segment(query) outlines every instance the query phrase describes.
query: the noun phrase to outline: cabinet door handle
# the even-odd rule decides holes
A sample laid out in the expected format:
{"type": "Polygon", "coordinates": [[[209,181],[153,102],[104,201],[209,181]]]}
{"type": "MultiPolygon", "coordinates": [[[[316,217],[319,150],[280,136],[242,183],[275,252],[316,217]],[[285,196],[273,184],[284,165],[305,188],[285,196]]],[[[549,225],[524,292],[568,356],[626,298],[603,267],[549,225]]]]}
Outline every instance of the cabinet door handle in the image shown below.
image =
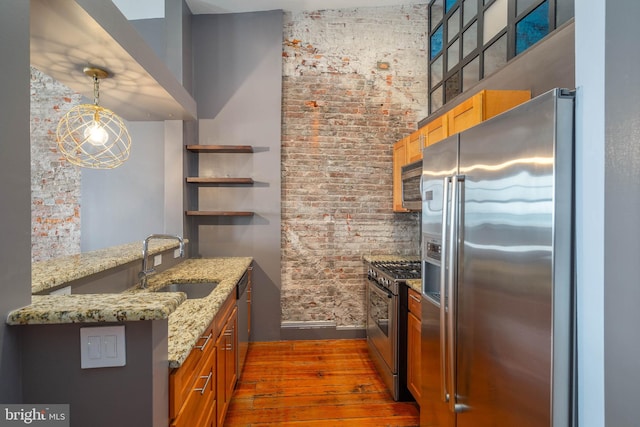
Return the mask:
{"type": "Polygon", "coordinates": [[[420,298],[417,297],[411,294],[409,294],[409,297],[415,301],[415,302],[419,303],[421,302],[420,298]]]}
{"type": "Polygon", "coordinates": [[[202,388],[198,388],[194,389],[194,391],[199,392],[202,396],[206,390],[209,383],[212,377],[213,372],[211,369],[210,372],[208,375],[209,376],[201,376],[198,378],[202,379],[206,379],[205,383],[202,388]]]}
{"type": "Polygon", "coordinates": [[[204,343],[200,346],[196,346],[194,347],[200,350],[203,351],[211,339],[212,337],[212,332],[210,332],[207,336],[203,336],[199,338],[201,339],[205,339],[204,343]]]}

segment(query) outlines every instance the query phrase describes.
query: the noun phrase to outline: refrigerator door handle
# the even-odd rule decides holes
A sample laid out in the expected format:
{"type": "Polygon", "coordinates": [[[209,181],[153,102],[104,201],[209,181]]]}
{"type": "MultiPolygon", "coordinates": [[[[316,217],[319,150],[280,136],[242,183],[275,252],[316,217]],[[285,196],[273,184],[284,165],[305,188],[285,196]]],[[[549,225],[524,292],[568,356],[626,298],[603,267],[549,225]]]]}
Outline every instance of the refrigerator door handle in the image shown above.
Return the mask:
{"type": "Polygon", "coordinates": [[[449,398],[447,383],[447,358],[446,354],[447,338],[446,334],[447,332],[446,324],[447,318],[446,298],[447,268],[447,248],[449,208],[449,199],[451,184],[451,177],[445,177],[443,180],[442,220],[441,262],[440,277],[440,348],[440,356],[441,398],[443,402],[448,402],[449,398]]]}
{"type": "Polygon", "coordinates": [[[456,366],[457,342],[456,332],[457,326],[457,270],[458,260],[459,220],[460,213],[459,208],[460,188],[463,184],[464,180],[464,176],[459,175],[452,177],[451,192],[451,201],[448,250],[447,255],[448,268],[447,281],[447,292],[448,306],[447,327],[448,374],[449,407],[452,412],[456,412],[460,409],[456,402],[457,371],[456,366]]]}

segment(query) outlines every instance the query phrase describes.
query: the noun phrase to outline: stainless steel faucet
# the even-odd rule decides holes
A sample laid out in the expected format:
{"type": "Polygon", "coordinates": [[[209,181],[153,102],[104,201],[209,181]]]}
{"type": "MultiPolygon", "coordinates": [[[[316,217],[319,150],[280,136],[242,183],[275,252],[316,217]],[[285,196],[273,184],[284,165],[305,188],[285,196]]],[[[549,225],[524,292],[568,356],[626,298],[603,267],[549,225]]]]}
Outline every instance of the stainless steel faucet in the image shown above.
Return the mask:
{"type": "Polygon", "coordinates": [[[149,268],[148,265],[148,244],[151,239],[175,239],[179,241],[180,257],[184,257],[184,241],[182,237],[176,235],[160,234],[151,234],[143,241],[142,258],[142,270],[138,274],[140,281],[140,286],[145,289],[147,285],[148,276],[156,272],[153,267],[149,268]]]}

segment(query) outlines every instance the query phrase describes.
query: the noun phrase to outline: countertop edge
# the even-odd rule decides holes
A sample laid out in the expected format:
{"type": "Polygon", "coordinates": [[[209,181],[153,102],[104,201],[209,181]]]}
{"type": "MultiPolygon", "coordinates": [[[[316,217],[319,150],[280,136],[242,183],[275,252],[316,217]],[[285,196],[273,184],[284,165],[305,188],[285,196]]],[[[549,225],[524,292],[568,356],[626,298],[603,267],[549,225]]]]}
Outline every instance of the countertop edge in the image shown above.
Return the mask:
{"type": "Polygon", "coordinates": [[[159,293],[145,296],[131,294],[101,294],[32,296],[32,304],[9,312],[7,316],[6,323],[13,326],[26,325],[44,325],[55,324],[119,322],[166,319],[174,312],[185,299],[185,295],[180,293],[159,293]]]}

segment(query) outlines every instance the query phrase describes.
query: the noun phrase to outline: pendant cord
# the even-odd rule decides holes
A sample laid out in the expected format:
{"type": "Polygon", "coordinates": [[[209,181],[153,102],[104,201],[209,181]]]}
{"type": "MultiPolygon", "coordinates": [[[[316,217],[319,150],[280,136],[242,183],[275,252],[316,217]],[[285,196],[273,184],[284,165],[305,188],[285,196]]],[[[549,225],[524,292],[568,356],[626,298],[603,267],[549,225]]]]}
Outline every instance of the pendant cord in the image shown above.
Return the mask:
{"type": "Polygon", "coordinates": [[[94,84],[94,105],[97,106],[98,106],[99,102],[99,80],[97,76],[95,75],[93,76],[94,84]]]}

